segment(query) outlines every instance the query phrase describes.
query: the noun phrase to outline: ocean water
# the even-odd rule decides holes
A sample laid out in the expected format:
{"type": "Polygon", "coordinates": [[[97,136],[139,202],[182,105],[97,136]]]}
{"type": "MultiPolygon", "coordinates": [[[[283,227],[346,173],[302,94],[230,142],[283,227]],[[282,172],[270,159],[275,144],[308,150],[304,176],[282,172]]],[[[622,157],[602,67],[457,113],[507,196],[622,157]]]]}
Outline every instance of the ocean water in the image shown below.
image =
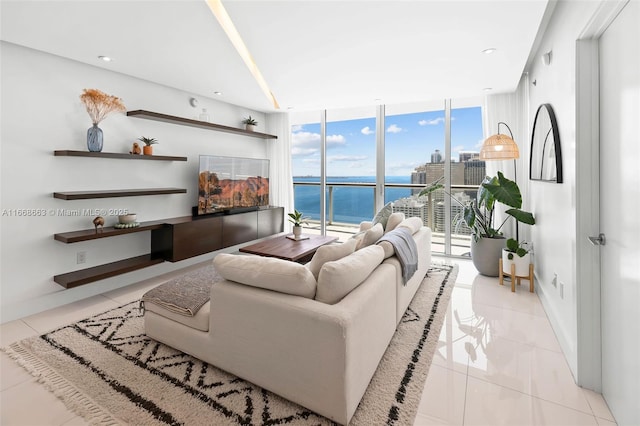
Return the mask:
{"type": "MultiPolygon", "coordinates": [[[[333,187],[332,193],[333,201],[333,222],[337,222],[353,224],[358,224],[363,221],[371,220],[375,214],[374,205],[374,188],[368,187],[333,187]]],[[[313,220],[320,220],[320,186],[294,185],[294,207],[313,220]]],[[[350,176],[346,177],[327,177],[327,183],[375,183],[375,176],[350,176]]],[[[385,203],[410,196],[412,189],[398,188],[385,188],[385,203]]],[[[385,183],[411,183],[411,176],[388,176],[385,183]]],[[[294,177],[294,184],[298,182],[307,182],[320,183],[320,177],[294,177]]],[[[329,185],[327,185],[327,210],[329,210],[329,185]]],[[[329,211],[327,211],[327,220],[329,220],[329,211]]]]}

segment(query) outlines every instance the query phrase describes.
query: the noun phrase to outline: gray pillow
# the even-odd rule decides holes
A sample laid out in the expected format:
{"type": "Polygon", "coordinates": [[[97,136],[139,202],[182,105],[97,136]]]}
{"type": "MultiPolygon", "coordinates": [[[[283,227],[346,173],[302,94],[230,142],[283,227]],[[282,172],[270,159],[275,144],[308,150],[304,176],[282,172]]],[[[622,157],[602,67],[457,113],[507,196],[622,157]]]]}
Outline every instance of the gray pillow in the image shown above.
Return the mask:
{"type": "Polygon", "coordinates": [[[386,229],[387,222],[390,216],[393,212],[392,203],[388,202],[379,212],[377,212],[372,221],[372,225],[376,225],[378,223],[382,224],[383,229],[386,229]]]}

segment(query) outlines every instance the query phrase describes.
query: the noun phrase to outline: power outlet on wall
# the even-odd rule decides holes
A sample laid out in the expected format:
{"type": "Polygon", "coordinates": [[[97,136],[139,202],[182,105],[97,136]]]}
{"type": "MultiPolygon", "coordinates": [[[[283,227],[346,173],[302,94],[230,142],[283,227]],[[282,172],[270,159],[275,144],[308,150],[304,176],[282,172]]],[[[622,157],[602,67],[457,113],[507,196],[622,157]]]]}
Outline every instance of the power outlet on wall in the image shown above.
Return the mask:
{"type": "Polygon", "coordinates": [[[565,298],[564,297],[564,284],[563,282],[559,282],[559,291],[561,299],[565,298]]]}
{"type": "Polygon", "coordinates": [[[77,264],[84,264],[86,261],[86,251],[79,251],[81,252],[77,252],[77,264]]]}

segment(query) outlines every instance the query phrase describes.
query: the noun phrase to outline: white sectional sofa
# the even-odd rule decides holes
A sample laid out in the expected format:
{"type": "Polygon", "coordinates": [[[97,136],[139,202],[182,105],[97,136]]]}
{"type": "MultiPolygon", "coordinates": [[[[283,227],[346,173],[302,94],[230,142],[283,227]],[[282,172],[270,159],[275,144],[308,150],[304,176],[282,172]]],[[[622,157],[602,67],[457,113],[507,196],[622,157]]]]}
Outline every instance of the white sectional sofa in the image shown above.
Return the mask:
{"type": "MultiPolygon", "coordinates": [[[[215,269],[227,279],[212,286],[210,300],[192,317],[175,314],[154,303],[146,303],[145,326],[148,336],[200,359],[301,405],[340,424],[348,424],[356,409],[405,311],[426,273],[431,261],[431,230],[409,219],[403,223],[412,230],[418,251],[418,270],[407,283],[403,285],[400,263],[394,254],[384,260],[389,253],[388,247],[372,244],[335,261],[337,251],[350,252],[357,242],[344,243],[340,248],[321,247],[310,264],[302,265],[277,259],[238,255],[220,254],[214,260],[215,269]]],[[[374,229],[363,232],[371,240],[374,229]]]]}

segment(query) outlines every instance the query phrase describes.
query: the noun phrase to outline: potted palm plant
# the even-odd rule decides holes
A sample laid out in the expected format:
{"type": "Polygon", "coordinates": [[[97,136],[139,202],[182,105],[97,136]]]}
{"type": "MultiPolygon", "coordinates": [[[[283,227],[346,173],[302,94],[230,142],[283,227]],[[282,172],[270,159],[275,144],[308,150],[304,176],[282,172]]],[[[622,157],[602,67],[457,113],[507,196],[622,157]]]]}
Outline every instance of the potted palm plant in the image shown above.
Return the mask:
{"type": "Polygon", "coordinates": [[[296,240],[301,238],[302,227],[302,223],[309,224],[305,221],[309,218],[304,216],[301,212],[295,209],[293,213],[288,213],[289,218],[289,222],[293,223],[293,234],[296,240]]]}
{"type": "Polygon", "coordinates": [[[146,145],[144,146],[143,147],[143,154],[146,155],[152,155],[153,153],[153,149],[152,145],[158,143],[156,139],[154,138],[141,137],[137,139],[141,141],[146,145]]]}
{"type": "Polygon", "coordinates": [[[248,118],[243,119],[241,123],[245,124],[245,129],[248,131],[253,131],[255,130],[255,126],[257,126],[258,122],[249,115],[248,118]]]}

